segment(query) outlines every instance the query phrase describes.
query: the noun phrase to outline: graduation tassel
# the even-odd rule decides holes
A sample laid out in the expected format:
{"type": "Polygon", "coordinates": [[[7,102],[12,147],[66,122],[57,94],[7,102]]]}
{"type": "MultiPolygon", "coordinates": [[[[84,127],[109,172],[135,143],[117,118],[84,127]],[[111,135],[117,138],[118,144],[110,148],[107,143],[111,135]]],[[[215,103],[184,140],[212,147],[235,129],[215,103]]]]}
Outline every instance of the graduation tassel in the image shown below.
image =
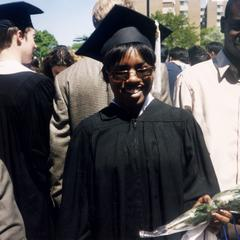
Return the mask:
{"type": "Polygon", "coordinates": [[[152,90],[153,95],[159,95],[160,97],[161,89],[161,54],[161,34],[159,28],[159,24],[157,20],[155,20],[156,30],[155,50],[156,60],[156,64],[155,75],[153,83],[152,90]]]}

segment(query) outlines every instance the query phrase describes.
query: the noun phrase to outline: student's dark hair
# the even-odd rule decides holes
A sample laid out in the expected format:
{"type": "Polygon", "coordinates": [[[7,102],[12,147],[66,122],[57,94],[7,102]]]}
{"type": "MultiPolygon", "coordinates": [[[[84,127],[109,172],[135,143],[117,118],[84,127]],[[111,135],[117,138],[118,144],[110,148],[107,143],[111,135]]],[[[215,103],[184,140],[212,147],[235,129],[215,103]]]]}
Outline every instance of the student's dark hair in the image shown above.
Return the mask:
{"type": "Polygon", "coordinates": [[[189,63],[188,53],[187,49],[179,47],[175,47],[175,48],[170,49],[169,53],[169,57],[173,60],[179,60],[187,64],[189,63]]]}
{"type": "MultiPolygon", "coordinates": [[[[18,27],[14,26],[11,27],[3,29],[0,29],[0,50],[2,50],[10,47],[12,42],[13,35],[16,34],[18,30],[21,30],[18,27]]],[[[29,27],[28,27],[22,30],[21,31],[22,37],[26,36],[27,32],[31,30],[29,29],[33,29],[29,27]]]]}
{"type": "Polygon", "coordinates": [[[16,34],[19,29],[16,27],[9,27],[11,28],[4,29],[0,29],[0,50],[2,50],[11,46],[12,40],[13,35],[16,34]]]}
{"type": "Polygon", "coordinates": [[[108,82],[108,72],[112,70],[116,64],[120,62],[122,58],[123,58],[130,48],[132,48],[136,49],[144,61],[148,64],[152,66],[154,66],[155,65],[156,57],[154,52],[153,49],[144,44],[140,43],[126,43],[128,44],[123,44],[115,47],[108,51],[105,55],[103,61],[103,66],[102,70],[103,74],[103,77],[106,82],[108,82]]]}
{"type": "Polygon", "coordinates": [[[189,48],[188,52],[189,54],[189,61],[191,65],[195,65],[196,64],[207,60],[210,59],[210,56],[205,49],[199,46],[194,45],[193,47],[189,48]]]}
{"type": "Polygon", "coordinates": [[[215,42],[211,42],[206,45],[206,48],[209,53],[214,52],[216,54],[223,48],[223,44],[221,42],[217,42],[213,41],[215,42]]]}
{"type": "Polygon", "coordinates": [[[57,66],[65,66],[67,67],[73,64],[74,63],[74,59],[72,55],[70,53],[67,47],[63,45],[58,45],[45,57],[43,61],[42,72],[47,76],[52,79],[54,78],[53,74],[52,73],[52,67],[57,66]]]}

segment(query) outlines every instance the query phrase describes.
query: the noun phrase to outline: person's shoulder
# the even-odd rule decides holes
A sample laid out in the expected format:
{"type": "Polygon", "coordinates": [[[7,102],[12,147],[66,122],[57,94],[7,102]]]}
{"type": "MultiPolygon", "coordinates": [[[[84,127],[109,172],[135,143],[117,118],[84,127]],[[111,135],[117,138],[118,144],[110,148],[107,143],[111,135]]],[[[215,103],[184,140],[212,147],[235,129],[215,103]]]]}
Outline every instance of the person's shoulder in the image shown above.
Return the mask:
{"type": "Polygon", "coordinates": [[[44,74],[31,71],[24,71],[22,72],[16,73],[17,76],[18,74],[19,79],[22,79],[23,81],[27,81],[29,80],[33,82],[37,82],[42,80],[46,80],[46,79],[50,80],[49,78],[44,75],[44,74]]]}
{"type": "Polygon", "coordinates": [[[208,59],[210,60],[205,61],[189,67],[179,73],[178,77],[178,81],[179,83],[184,82],[189,88],[196,87],[200,85],[204,85],[208,83],[214,78],[215,80],[216,75],[216,71],[217,71],[213,63],[212,59],[208,59]]]}
{"type": "Polygon", "coordinates": [[[168,122],[184,122],[189,120],[193,118],[193,116],[191,112],[187,110],[180,108],[175,107],[162,102],[156,99],[155,99],[150,106],[152,114],[156,116],[151,116],[152,119],[158,119],[159,121],[168,122]]]}
{"type": "Polygon", "coordinates": [[[212,59],[209,59],[209,60],[202,62],[199,63],[192,66],[187,67],[185,70],[183,70],[181,74],[186,75],[190,75],[198,73],[200,75],[194,75],[196,76],[200,76],[206,71],[212,70],[213,67],[214,69],[214,65],[212,59]]]}
{"type": "Polygon", "coordinates": [[[35,95],[38,96],[42,96],[44,95],[49,96],[50,100],[54,95],[54,88],[53,81],[44,75],[43,74],[30,71],[26,71],[28,72],[22,72],[18,73],[19,75],[19,79],[22,79],[22,81],[18,88],[18,92],[16,96],[22,98],[23,98],[35,95]]]}
{"type": "Polygon", "coordinates": [[[74,131],[75,133],[78,132],[83,131],[89,134],[93,133],[96,130],[100,128],[101,128],[102,124],[101,116],[100,116],[102,111],[106,111],[104,110],[108,108],[107,106],[106,108],[102,109],[102,110],[91,115],[82,120],[81,121],[75,129],[74,131]]]}
{"type": "Polygon", "coordinates": [[[56,80],[61,83],[62,81],[62,83],[70,81],[74,81],[78,79],[79,77],[76,76],[81,76],[81,74],[85,74],[86,71],[91,71],[89,72],[95,71],[99,72],[97,73],[99,74],[101,70],[102,66],[103,65],[99,62],[91,58],[87,57],[83,57],[66,69],[58,74],[56,77],[56,80]]]}
{"type": "Polygon", "coordinates": [[[53,88],[53,80],[52,80],[43,74],[41,73],[31,72],[27,72],[26,74],[26,78],[27,80],[25,81],[34,87],[39,86],[45,86],[51,88],[53,88]]]}

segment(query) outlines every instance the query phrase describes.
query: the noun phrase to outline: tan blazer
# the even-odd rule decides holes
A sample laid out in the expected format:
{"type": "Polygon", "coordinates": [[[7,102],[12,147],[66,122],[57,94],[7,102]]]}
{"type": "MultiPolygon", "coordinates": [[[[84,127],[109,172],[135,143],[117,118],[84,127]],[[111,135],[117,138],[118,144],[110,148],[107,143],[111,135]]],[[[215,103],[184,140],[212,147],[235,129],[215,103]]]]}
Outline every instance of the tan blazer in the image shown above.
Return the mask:
{"type": "Polygon", "coordinates": [[[25,234],[25,230],[23,220],[20,213],[15,201],[12,184],[8,171],[6,167],[2,161],[0,159],[0,239],[3,240],[24,240],[26,239],[25,234]]]}

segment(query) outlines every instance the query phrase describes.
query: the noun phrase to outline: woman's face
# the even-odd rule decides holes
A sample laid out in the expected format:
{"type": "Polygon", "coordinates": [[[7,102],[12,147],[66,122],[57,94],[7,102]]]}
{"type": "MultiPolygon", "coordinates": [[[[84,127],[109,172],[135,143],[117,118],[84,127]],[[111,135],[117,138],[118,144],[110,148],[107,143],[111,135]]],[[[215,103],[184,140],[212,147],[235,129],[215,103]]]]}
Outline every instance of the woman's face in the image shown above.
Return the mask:
{"type": "Polygon", "coordinates": [[[60,66],[56,65],[52,67],[51,70],[54,78],[55,78],[57,74],[58,74],[67,68],[67,66],[60,66]]]}
{"type": "Polygon", "coordinates": [[[140,110],[147,96],[151,89],[153,80],[153,76],[154,66],[151,66],[145,62],[136,49],[131,47],[123,57],[119,63],[115,65],[108,75],[110,84],[115,97],[115,101],[127,110],[132,111],[140,110]]]}

